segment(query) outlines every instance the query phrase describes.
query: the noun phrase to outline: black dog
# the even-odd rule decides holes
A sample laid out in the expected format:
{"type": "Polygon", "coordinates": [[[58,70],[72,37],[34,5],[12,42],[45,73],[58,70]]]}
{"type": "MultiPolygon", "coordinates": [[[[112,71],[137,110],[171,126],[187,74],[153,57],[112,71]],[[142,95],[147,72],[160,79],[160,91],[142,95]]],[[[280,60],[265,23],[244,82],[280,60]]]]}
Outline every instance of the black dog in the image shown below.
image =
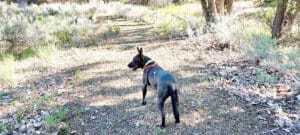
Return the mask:
{"type": "Polygon", "coordinates": [[[151,85],[152,86],[157,90],[158,97],[157,102],[158,107],[161,112],[161,116],[162,120],[161,124],[161,128],[165,127],[165,120],[164,103],[166,99],[170,96],[171,96],[174,117],[176,124],[180,122],[178,109],[177,108],[179,104],[177,91],[176,84],[176,79],[174,78],[172,74],[164,70],[158,65],[150,58],[144,55],[143,54],[142,48],[137,47],[138,53],[132,60],[128,65],[128,67],[133,69],[134,70],[140,68],[144,69],[143,76],[143,98],[142,105],[146,105],[145,97],[147,92],[147,86],[151,85]]]}

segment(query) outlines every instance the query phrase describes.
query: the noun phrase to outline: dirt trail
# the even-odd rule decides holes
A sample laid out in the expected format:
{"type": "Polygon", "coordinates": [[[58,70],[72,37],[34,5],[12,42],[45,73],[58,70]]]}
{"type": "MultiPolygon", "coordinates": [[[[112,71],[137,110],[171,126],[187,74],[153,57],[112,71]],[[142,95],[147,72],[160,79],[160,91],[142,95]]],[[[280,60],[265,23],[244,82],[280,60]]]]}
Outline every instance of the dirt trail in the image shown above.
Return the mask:
{"type": "Polygon", "coordinates": [[[214,39],[210,39],[210,35],[203,35],[201,44],[189,44],[189,40],[169,41],[161,40],[153,34],[151,26],[143,25],[129,21],[124,21],[114,20],[120,26],[121,32],[120,36],[106,42],[110,44],[93,50],[93,56],[98,56],[99,59],[94,61],[95,66],[79,69],[81,75],[74,87],[77,91],[72,94],[68,94],[68,99],[74,99],[71,97],[75,96],[77,100],[71,100],[66,104],[70,109],[83,108],[87,111],[84,114],[70,119],[70,125],[71,131],[82,134],[157,134],[161,133],[166,134],[250,134],[261,133],[265,129],[264,125],[255,121],[255,108],[247,106],[240,100],[234,96],[230,96],[216,86],[219,83],[209,79],[209,75],[205,66],[207,64],[232,60],[239,59],[230,55],[222,60],[217,59],[225,54],[229,54],[229,52],[207,51],[202,47],[206,45],[212,44],[214,39]],[[181,124],[175,125],[169,99],[166,103],[167,120],[167,127],[161,130],[155,126],[160,123],[159,111],[156,105],[156,94],[154,89],[149,89],[147,96],[147,106],[141,106],[141,80],[142,70],[134,72],[129,70],[126,65],[136,53],[136,46],[144,47],[144,53],[152,58],[164,68],[174,73],[177,77],[181,87],[180,92],[180,104],[181,124]],[[151,43],[152,38],[157,42],[151,43]],[[127,25],[123,22],[131,23],[127,25]]]}
{"type": "MultiPolygon", "coordinates": [[[[19,61],[16,71],[24,76],[24,85],[17,87],[9,87],[0,93],[0,116],[6,117],[8,113],[7,119],[16,119],[17,109],[26,106],[26,102],[36,100],[40,102],[45,102],[31,108],[25,122],[21,121],[24,126],[29,119],[42,119],[43,113],[55,108],[68,107],[68,116],[65,121],[71,134],[84,134],[88,135],[109,134],[185,134],[189,135],[214,134],[230,135],[237,134],[289,134],[280,130],[274,124],[274,119],[268,120],[259,116],[266,112],[260,105],[252,104],[224,91],[222,80],[226,73],[222,73],[229,64],[233,65],[230,70],[248,66],[239,52],[226,49],[222,51],[215,47],[219,44],[214,36],[209,34],[202,35],[196,40],[187,39],[171,40],[166,36],[162,36],[162,30],[155,28],[150,24],[128,20],[121,18],[114,18],[109,20],[120,27],[120,34],[110,37],[100,43],[98,47],[84,48],[74,48],[66,50],[59,50],[48,67],[35,60],[19,61]],[[143,47],[145,55],[149,56],[165,69],[173,73],[176,77],[180,86],[179,95],[181,123],[175,125],[169,98],[165,104],[166,118],[166,128],[162,129],[156,127],[160,122],[160,115],[156,103],[157,99],[155,89],[148,88],[146,107],[141,105],[142,97],[142,70],[132,71],[126,67],[132,57],[137,54],[136,46],[143,47]],[[56,101],[54,105],[49,105],[47,97],[52,93],[56,101]]],[[[46,135],[46,128],[42,126],[39,130],[44,130],[46,135]]],[[[295,110],[300,108],[298,103],[295,110]]],[[[18,126],[16,131],[20,131],[18,126]]]]}
{"type": "MultiPolygon", "coordinates": [[[[257,134],[268,133],[271,125],[268,121],[261,121],[257,119],[257,115],[262,111],[258,106],[252,106],[235,96],[229,95],[222,89],[220,80],[213,77],[212,69],[225,63],[229,63],[240,62],[241,56],[236,52],[230,52],[229,50],[221,51],[209,48],[217,43],[212,35],[205,35],[201,36],[198,42],[191,42],[189,39],[172,41],[166,40],[157,40],[161,38],[152,35],[156,42],[152,42],[146,38],[142,38],[151,35],[153,28],[130,21],[124,21],[114,20],[115,23],[119,24],[121,31],[120,35],[105,42],[105,45],[94,48],[81,48],[61,51],[56,60],[57,66],[52,68],[44,69],[42,74],[32,78],[32,84],[16,89],[24,91],[17,94],[11,97],[18,96],[19,99],[26,98],[42,97],[51,93],[57,96],[57,100],[56,107],[64,107],[68,108],[68,116],[66,122],[69,126],[68,131],[74,134],[190,134],[257,134]],[[175,125],[169,98],[165,104],[166,112],[166,128],[162,129],[156,127],[160,122],[160,118],[159,111],[156,104],[156,94],[154,89],[150,88],[148,90],[146,106],[141,106],[142,93],[141,86],[142,71],[140,70],[134,72],[128,69],[127,64],[136,53],[136,46],[143,47],[146,55],[154,59],[159,65],[175,74],[178,80],[180,87],[179,97],[180,103],[179,110],[181,117],[181,123],[175,125]],[[130,26],[124,26],[124,22],[131,23],[130,26]],[[82,112],[78,116],[77,112],[82,112]]],[[[14,107],[9,104],[1,106],[4,114],[14,107]]],[[[28,119],[32,118],[31,114],[28,119]]]]}
{"type": "MultiPolygon", "coordinates": [[[[37,65],[32,69],[24,69],[30,77],[29,84],[23,87],[17,88],[10,88],[21,92],[15,96],[30,98],[39,97],[53,93],[57,96],[57,102],[54,106],[59,107],[63,106],[69,108],[67,121],[70,134],[185,134],[189,135],[208,134],[273,134],[271,121],[257,119],[257,115],[261,115],[263,108],[248,103],[238,97],[229,94],[223,90],[221,79],[218,79],[216,73],[223,74],[217,70],[225,65],[236,63],[244,64],[240,52],[227,50],[221,51],[214,47],[218,44],[213,35],[207,34],[201,35],[197,41],[192,41],[188,39],[180,40],[169,40],[168,37],[161,36],[161,30],[152,27],[152,25],[118,18],[110,20],[120,27],[120,34],[106,39],[100,47],[88,48],[75,48],[68,50],[61,51],[55,58],[55,63],[53,67],[43,68],[37,65]],[[127,64],[136,53],[136,46],[143,47],[145,55],[151,57],[163,68],[175,74],[180,86],[179,99],[180,103],[179,110],[181,117],[181,123],[175,125],[169,98],[165,104],[166,112],[166,128],[162,129],[156,127],[160,122],[160,115],[156,103],[156,94],[154,89],[150,88],[148,89],[146,106],[141,106],[142,92],[141,82],[142,76],[142,70],[132,71],[128,69],[127,64]],[[79,115],[71,115],[79,112],[84,112],[79,115]],[[32,76],[32,72],[37,73],[32,76]]],[[[6,104],[0,107],[3,116],[9,112],[12,112],[10,104],[6,104]]]]}

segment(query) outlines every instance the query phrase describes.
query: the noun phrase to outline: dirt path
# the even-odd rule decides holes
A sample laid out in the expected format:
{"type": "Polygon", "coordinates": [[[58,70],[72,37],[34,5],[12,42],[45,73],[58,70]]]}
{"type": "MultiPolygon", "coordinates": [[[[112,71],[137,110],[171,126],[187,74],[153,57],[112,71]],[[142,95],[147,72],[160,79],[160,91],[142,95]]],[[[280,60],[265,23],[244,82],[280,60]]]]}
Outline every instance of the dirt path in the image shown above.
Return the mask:
{"type": "MultiPolygon", "coordinates": [[[[154,28],[148,24],[121,19],[112,19],[113,23],[117,24],[120,28],[121,33],[114,37],[108,38],[101,46],[93,48],[78,48],[62,51],[55,57],[56,61],[53,67],[44,69],[37,66],[27,72],[39,71],[43,73],[32,76],[29,84],[23,87],[11,88],[16,91],[25,90],[17,94],[18,98],[25,97],[31,98],[36,97],[40,97],[51,93],[56,95],[57,102],[54,107],[68,107],[68,117],[66,122],[69,126],[68,131],[74,134],[188,134],[230,134],[273,134],[271,121],[258,119],[257,116],[261,115],[263,110],[260,106],[251,105],[238,97],[231,95],[224,91],[222,84],[222,79],[218,78],[216,73],[221,74],[218,70],[226,65],[236,63],[244,64],[242,57],[239,52],[231,51],[226,48],[223,52],[213,47],[218,44],[213,36],[208,34],[200,36],[197,41],[183,40],[168,40],[168,38],[160,36],[161,30],[154,28]],[[180,105],[179,110],[181,117],[181,123],[175,126],[169,99],[165,104],[166,110],[166,129],[161,129],[156,127],[160,121],[159,111],[156,105],[156,94],[153,88],[148,89],[147,99],[147,106],[141,106],[142,93],[141,86],[142,71],[140,70],[134,72],[127,68],[127,64],[136,53],[136,46],[144,47],[144,53],[152,58],[161,66],[165,69],[175,74],[181,87],[179,95],[180,105]],[[82,112],[78,115],[72,115],[79,111],[82,112]]],[[[11,112],[9,103],[0,107],[4,115],[11,112]]]]}
{"type": "Polygon", "coordinates": [[[264,125],[255,121],[256,110],[252,107],[247,106],[240,100],[234,96],[230,96],[223,91],[217,88],[218,82],[210,80],[208,71],[205,67],[207,64],[231,60],[238,60],[238,58],[228,56],[222,60],[216,60],[221,56],[230,52],[205,51],[205,44],[208,45],[214,42],[209,35],[203,36],[203,41],[201,46],[188,44],[189,40],[172,41],[158,40],[153,34],[151,26],[140,25],[132,22],[128,26],[123,24],[127,21],[115,21],[120,27],[122,32],[119,37],[107,42],[109,45],[98,48],[92,52],[100,59],[94,61],[95,66],[79,69],[80,75],[75,86],[76,92],[74,92],[76,100],[72,100],[66,104],[70,109],[83,108],[87,111],[85,113],[70,120],[70,125],[71,131],[82,134],[161,134],[246,134],[262,133],[265,129],[264,125]],[[142,71],[138,71],[134,72],[129,70],[126,65],[136,53],[136,46],[140,46],[144,48],[145,54],[151,57],[164,68],[174,73],[177,77],[181,86],[180,93],[180,104],[181,124],[175,125],[170,106],[169,99],[166,104],[167,119],[167,127],[161,130],[155,126],[160,123],[159,111],[156,105],[156,94],[154,89],[149,89],[147,96],[147,106],[141,106],[141,79],[142,71]],[[155,43],[151,43],[152,39],[159,42],[155,43]]]}

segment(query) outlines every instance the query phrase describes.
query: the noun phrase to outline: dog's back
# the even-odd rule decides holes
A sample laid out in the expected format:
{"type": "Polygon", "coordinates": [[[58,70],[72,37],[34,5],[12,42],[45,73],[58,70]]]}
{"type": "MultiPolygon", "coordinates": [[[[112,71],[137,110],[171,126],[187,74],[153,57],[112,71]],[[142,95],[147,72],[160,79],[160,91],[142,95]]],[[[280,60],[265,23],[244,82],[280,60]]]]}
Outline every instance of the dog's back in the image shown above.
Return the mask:
{"type": "Polygon", "coordinates": [[[154,87],[156,90],[158,85],[162,85],[175,84],[177,82],[174,76],[169,72],[164,70],[159,66],[157,65],[158,66],[151,68],[153,69],[149,69],[149,71],[144,71],[144,73],[145,79],[146,77],[150,84],[150,85],[154,87]]]}

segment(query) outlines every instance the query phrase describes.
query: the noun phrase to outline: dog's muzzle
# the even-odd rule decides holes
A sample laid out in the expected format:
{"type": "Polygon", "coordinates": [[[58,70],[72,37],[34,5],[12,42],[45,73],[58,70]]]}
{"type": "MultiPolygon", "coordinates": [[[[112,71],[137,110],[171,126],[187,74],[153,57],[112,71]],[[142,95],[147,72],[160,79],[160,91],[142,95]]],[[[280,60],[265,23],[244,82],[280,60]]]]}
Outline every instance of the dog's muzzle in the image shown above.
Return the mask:
{"type": "Polygon", "coordinates": [[[129,63],[128,66],[130,68],[134,71],[138,68],[138,66],[133,64],[134,63],[129,63]]]}

